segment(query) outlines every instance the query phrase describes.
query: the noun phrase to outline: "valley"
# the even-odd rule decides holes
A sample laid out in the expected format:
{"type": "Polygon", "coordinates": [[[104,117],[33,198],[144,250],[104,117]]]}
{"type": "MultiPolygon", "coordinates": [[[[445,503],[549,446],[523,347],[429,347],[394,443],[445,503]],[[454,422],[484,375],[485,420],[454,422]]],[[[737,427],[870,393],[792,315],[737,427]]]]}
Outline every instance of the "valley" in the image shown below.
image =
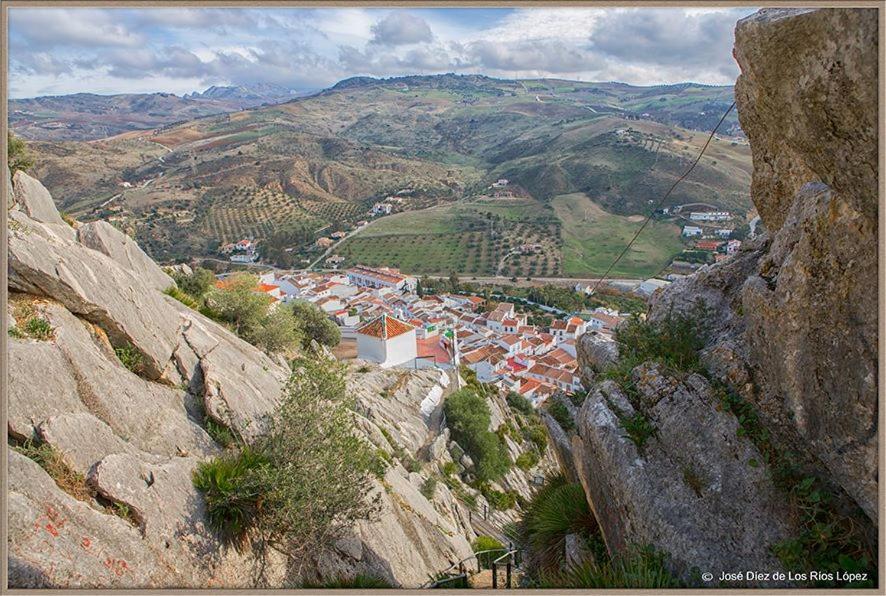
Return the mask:
{"type": "MultiPolygon", "coordinates": [[[[733,97],[731,87],[684,85],[649,87],[553,80],[511,81],[472,75],[441,75],[378,79],[355,77],[309,97],[140,130],[91,141],[32,141],[36,174],[46,181],[60,209],[83,220],[107,219],[134,236],[152,257],[167,263],[219,256],[220,247],[246,238],[257,242],[262,263],[288,268],[304,267],[316,261],[328,247],[330,235],[353,232],[379,202],[392,205],[378,223],[357,232],[335,249],[336,262],[394,266],[410,273],[522,277],[589,277],[602,273],[657,200],[692,161],[712,128],[733,97]]],[[[668,200],[673,205],[698,202],[733,212],[740,223],[749,210],[750,153],[732,114],[696,169],[668,200]]],[[[683,249],[678,224],[657,221],[613,272],[617,277],[652,275],[683,249]]]]}

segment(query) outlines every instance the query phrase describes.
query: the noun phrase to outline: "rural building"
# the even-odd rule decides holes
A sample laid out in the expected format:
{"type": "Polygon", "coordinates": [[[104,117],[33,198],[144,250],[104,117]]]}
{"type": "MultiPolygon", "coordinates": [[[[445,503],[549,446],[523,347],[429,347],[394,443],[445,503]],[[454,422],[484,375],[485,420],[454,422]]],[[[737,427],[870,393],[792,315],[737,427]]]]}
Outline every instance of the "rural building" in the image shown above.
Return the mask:
{"type": "Polygon", "coordinates": [[[361,359],[376,363],[385,368],[412,362],[417,356],[417,343],[416,331],[413,326],[387,314],[383,314],[377,318],[356,330],[357,344],[357,357],[361,359]]]}
{"type": "Polygon", "coordinates": [[[731,217],[730,213],[726,212],[690,212],[690,220],[695,221],[722,221],[730,219],[731,217]]]}
{"type": "Polygon", "coordinates": [[[703,232],[702,228],[694,226],[683,226],[682,236],[687,237],[700,236],[703,232]]]}
{"type": "Polygon", "coordinates": [[[416,284],[416,279],[411,277],[400,274],[397,270],[389,268],[373,268],[362,266],[357,266],[347,271],[347,276],[349,283],[359,286],[375,288],[390,288],[400,290],[407,289],[410,291],[414,291],[416,284]]]}

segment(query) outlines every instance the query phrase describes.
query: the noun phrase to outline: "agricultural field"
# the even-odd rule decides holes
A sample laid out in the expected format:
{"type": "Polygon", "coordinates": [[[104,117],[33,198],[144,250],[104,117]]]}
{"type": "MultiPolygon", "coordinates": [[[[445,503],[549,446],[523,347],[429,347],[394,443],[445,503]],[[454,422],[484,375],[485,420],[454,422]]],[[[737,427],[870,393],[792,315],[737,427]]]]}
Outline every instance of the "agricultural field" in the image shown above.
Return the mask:
{"type": "Polygon", "coordinates": [[[555,275],[559,268],[558,245],[559,225],[550,209],[531,199],[500,199],[478,198],[416,211],[405,212],[382,218],[348,241],[337,252],[346,258],[346,264],[389,265],[414,274],[444,274],[454,271],[465,274],[482,275],[496,274],[504,256],[523,244],[538,244],[538,254],[524,255],[514,254],[505,261],[501,273],[509,275],[555,275]]]}
{"type": "MultiPolygon", "coordinates": [[[[583,193],[573,193],[555,197],[552,204],[563,226],[563,272],[565,276],[588,277],[603,274],[642,224],[644,217],[640,215],[622,216],[606,212],[583,193]]],[[[679,227],[674,224],[652,220],[632,247],[611,272],[614,277],[638,278],[655,274],[683,249],[679,227]]]]}
{"type": "MultiPolygon", "coordinates": [[[[514,276],[585,275],[597,271],[633,224],[631,217],[645,214],[692,160],[706,137],[704,130],[732,102],[732,88],[689,85],[650,87],[557,80],[505,80],[476,75],[441,75],[375,79],[364,77],[346,80],[324,91],[289,102],[171,124],[153,130],[133,131],[89,143],[34,143],[37,173],[67,213],[84,221],[112,216],[143,239],[150,255],[164,262],[216,255],[218,245],[249,236],[261,241],[267,262],[288,266],[305,262],[316,239],[365,219],[372,204],[396,196],[395,215],[369,227],[348,243],[352,261],[397,265],[420,274],[458,272],[514,276]],[[559,196],[587,194],[602,211],[586,222],[572,220],[568,201],[559,196]],[[493,181],[507,177],[515,199],[485,197],[493,181]]],[[[673,204],[701,202],[745,216],[749,209],[750,157],[733,114],[692,175],[672,194],[673,204]]],[[[665,232],[623,264],[623,273],[651,270],[672,247],[669,226],[658,224],[665,232]]]]}

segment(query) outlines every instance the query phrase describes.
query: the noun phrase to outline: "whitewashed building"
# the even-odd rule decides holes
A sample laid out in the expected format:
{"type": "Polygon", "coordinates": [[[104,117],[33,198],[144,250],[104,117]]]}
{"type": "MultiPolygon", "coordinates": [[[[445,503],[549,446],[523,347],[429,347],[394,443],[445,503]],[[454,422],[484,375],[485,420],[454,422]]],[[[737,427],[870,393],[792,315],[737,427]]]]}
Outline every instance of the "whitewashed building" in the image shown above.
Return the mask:
{"type": "Polygon", "coordinates": [[[416,359],[417,355],[416,328],[387,314],[383,314],[372,321],[357,329],[356,333],[357,343],[357,358],[377,363],[382,367],[386,368],[408,363],[416,359]]]}

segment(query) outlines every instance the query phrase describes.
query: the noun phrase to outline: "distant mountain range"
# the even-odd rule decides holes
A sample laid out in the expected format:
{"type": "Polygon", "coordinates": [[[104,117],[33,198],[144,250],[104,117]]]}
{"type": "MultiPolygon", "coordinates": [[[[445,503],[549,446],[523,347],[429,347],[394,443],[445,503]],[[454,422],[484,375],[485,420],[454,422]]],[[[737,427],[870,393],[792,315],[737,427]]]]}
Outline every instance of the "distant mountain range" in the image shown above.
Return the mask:
{"type": "Polygon", "coordinates": [[[146,130],[203,117],[288,101],[298,96],[298,92],[275,85],[265,83],[248,86],[212,86],[202,92],[196,92],[179,96],[169,93],[100,95],[87,93],[9,100],[9,124],[15,133],[27,139],[57,141],[80,141],[100,139],[131,131],[146,130]]]}
{"type": "MultiPolygon", "coordinates": [[[[733,88],[691,84],[641,87],[612,82],[596,83],[549,79],[503,80],[479,75],[446,75],[348,79],[318,93],[252,109],[201,117],[92,142],[31,142],[37,163],[34,170],[67,213],[83,218],[113,218],[132,231],[153,257],[166,261],[215,254],[218,245],[248,237],[261,239],[266,257],[277,247],[277,264],[299,263],[318,237],[365,218],[373,203],[398,194],[397,209],[416,211],[440,205],[385,237],[361,240],[352,250],[354,259],[377,255],[377,263],[398,266],[400,247],[425,246],[427,257],[419,264],[424,272],[491,274],[505,254],[504,233],[513,246],[536,242],[545,243],[545,272],[578,276],[600,270],[584,257],[603,261],[628,231],[686,168],[733,99],[733,88]],[[512,222],[493,239],[489,222],[472,200],[501,178],[523,203],[489,208],[507,213],[512,222]],[[459,256],[473,245],[476,258],[463,266],[459,256]],[[588,230],[603,236],[591,242],[588,230]]],[[[750,154],[733,113],[693,174],[671,196],[671,204],[701,203],[743,214],[749,209],[750,154]]],[[[636,255],[633,272],[660,268],[661,254],[679,242],[679,226],[661,229],[662,243],[636,255]]],[[[200,106],[243,91],[214,88],[195,97],[153,96],[149,111],[159,113],[158,104],[200,106]]],[[[505,265],[515,264],[531,257],[510,257],[505,265]]],[[[186,110],[168,119],[183,120],[186,110]]]]}

